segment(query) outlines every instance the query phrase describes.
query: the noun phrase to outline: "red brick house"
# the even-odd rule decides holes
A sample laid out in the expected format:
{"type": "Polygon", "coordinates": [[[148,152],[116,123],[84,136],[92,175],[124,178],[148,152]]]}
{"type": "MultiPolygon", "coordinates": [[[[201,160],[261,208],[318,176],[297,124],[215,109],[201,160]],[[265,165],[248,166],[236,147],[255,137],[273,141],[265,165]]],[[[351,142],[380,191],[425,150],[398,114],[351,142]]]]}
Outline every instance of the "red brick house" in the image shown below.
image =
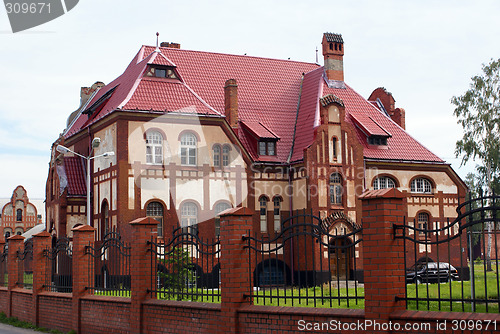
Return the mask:
{"type": "Polygon", "coordinates": [[[15,235],[20,235],[34,227],[35,225],[42,224],[42,220],[41,215],[38,214],[36,206],[30,202],[28,197],[27,192],[23,186],[19,185],[13,192],[10,202],[4,205],[1,211],[1,219],[0,219],[2,231],[1,235],[5,238],[15,235]]]}
{"type": "Polygon", "coordinates": [[[345,233],[362,224],[359,195],[366,190],[396,187],[406,196],[407,218],[421,224],[441,224],[456,217],[455,208],[465,195],[466,186],[450,165],[431,152],[405,131],[405,110],[395,107],[394,97],[383,88],[377,88],[367,101],[344,81],[344,44],[341,34],[324,33],[322,43],[324,66],[312,63],[247,56],[184,50],[177,43],[162,43],[160,47],[142,46],[123,73],[108,85],[97,84],[82,90],[82,106],[71,115],[61,137],[53,145],[47,187],[47,229],[57,236],[69,235],[74,225],[85,223],[85,168],[80,158],[57,153],[55,146],[61,144],[83,155],[88,155],[90,144],[96,136],[102,140],[94,155],[113,150],[115,157],[94,160],[91,171],[92,205],[91,220],[101,238],[113,225],[125,232],[125,223],[144,216],[151,216],[159,220],[158,233],[160,238],[175,226],[193,230],[204,236],[213,236],[218,233],[218,213],[230,207],[244,206],[254,210],[254,231],[270,237],[281,229],[280,222],[296,209],[312,209],[323,217],[334,217],[328,228],[345,233]]]}

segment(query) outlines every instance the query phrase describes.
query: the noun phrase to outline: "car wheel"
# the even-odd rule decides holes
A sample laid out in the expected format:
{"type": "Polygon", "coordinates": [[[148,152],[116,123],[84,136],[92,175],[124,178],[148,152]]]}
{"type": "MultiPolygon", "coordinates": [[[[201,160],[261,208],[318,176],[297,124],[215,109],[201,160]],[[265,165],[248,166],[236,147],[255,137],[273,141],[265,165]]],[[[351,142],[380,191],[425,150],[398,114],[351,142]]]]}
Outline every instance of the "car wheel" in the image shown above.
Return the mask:
{"type": "Polygon", "coordinates": [[[422,279],[420,278],[416,278],[416,284],[422,284],[422,279]]]}

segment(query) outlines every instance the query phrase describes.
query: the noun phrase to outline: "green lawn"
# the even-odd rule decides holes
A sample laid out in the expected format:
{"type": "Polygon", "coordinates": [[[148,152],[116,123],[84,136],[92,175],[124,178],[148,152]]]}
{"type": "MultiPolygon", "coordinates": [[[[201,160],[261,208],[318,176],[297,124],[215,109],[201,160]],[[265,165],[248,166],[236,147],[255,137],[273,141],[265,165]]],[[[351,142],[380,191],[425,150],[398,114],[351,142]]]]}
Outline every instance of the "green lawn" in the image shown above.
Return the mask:
{"type": "MultiPolygon", "coordinates": [[[[467,281],[456,281],[438,284],[407,284],[407,291],[408,298],[417,298],[418,291],[418,299],[429,298],[451,299],[454,301],[419,301],[418,306],[416,301],[408,301],[408,309],[415,310],[447,311],[468,312],[472,312],[472,307],[470,302],[466,302],[462,303],[459,299],[470,299],[472,295],[471,286],[471,280],[467,281]]],[[[475,273],[474,293],[475,299],[491,300],[498,299],[499,294],[498,279],[496,272],[496,268],[493,264],[493,272],[486,272],[486,278],[485,280],[484,269],[481,263],[475,263],[474,273],[475,273]]],[[[486,310],[486,303],[475,303],[475,312],[487,313],[499,313],[499,302],[488,302],[488,310],[486,310]]]]}

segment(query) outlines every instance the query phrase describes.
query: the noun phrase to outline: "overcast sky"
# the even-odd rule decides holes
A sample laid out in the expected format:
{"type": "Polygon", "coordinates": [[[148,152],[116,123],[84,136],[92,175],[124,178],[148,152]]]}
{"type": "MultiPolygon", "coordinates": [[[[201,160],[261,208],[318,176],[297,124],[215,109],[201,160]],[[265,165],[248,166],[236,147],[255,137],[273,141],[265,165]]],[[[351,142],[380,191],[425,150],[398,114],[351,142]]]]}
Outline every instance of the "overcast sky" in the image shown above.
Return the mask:
{"type": "Polygon", "coordinates": [[[24,185],[30,198],[44,198],[51,144],[65,128],[68,115],[78,107],[80,86],[89,86],[97,80],[108,83],[121,74],[142,44],[155,45],[157,30],[161,41],[178,42],[183,49],[197,50],[314,62],[324,32],[342,33],[345,44],[344,69],[346,82],[366,98],[377,87],[386,87],[396,99],[396,106],[406,109],[407,131],[429,149],[451,164],[463,179],[475,164],[459,168],[460,160],[454,158],[455,141],[463,135],[453,115],[452,96],[462,94],[468,89],[471,76],[481,73],[481,64],[500,57],[500,24],[498,20],[500,1],[435,1],[383,1],[294,1],[235,1],[171,1],[167,0],[115,1],[82,0],[75,8],[61,17],[28,31],[12,34],[5,8],[0,10],[0,197],[10,197],[16,185],[24,185]]]}

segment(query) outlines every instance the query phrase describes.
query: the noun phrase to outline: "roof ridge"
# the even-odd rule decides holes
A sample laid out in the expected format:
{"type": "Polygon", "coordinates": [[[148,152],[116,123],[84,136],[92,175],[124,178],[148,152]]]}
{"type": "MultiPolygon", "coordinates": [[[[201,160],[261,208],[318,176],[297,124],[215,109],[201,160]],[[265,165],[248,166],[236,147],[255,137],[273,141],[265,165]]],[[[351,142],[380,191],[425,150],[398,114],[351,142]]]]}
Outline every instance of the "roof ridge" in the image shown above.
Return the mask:
{"type": "Polygon", "coordinates": [[[181,81],[184,86],[203,104],[208,108],[215,112],[216,113],[221,116],[225,116],[224,115],[211,106],[194,91],[188,84],[182,81],[181,81]]]}
{"type": "MultiPolygon", "coordinates": [[[[160,49],[169,49],[169,51],[178,52],[185,52],[202,53],[218,55],[231,56],[240,57],[242,58],[247,57],[256,59],[271,60],[283,62],[288,62],[299,63],[304,64],[315,65],[319,67],[323,67],[322,66],[314,62],[301,61],[288,59],[273,58],[269,57],[257,56],[247,55],[243,55],[228,53],[208,51],[193,50],[185,49],[178,49],[172,48],[160,47],[160,49]]],[[[152,48],[154,49],[156,47],[145,45],[142,46],[152,48]]]]}

